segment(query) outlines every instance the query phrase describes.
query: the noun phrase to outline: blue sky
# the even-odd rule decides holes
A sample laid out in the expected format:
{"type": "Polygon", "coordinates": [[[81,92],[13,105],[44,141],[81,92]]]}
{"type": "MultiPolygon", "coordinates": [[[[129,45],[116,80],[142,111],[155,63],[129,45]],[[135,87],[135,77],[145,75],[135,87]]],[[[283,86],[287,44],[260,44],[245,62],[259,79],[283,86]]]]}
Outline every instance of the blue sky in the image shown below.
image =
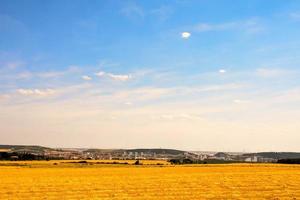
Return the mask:
{"type": "Polygon", "coordinates": [[[36,144],[67,147],[129,148],[138,147],[163,147],[187,149],[235,151],[284,150],[300,151],[298,143],[300,127],[297,120],[300,116],[300,2],[296,0],[206,1],[179,0],[169,1],[9,1],[0,0],[0,139],[1,143],[26,144],[36,144]]]}

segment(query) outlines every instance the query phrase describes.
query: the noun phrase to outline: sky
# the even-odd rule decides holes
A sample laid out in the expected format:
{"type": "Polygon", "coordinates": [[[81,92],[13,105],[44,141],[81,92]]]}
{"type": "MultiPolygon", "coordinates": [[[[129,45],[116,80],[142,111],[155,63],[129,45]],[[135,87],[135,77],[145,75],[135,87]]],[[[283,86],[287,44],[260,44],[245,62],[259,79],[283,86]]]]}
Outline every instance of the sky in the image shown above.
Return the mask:
{"type": "Polygon", "coordinates": [[[0,144],[31,144],[55,147],[132,148],[173,148],[185,150],[224,151],[300,151],[300,1],[296,0],[166,0],[140,1],[112,0],[108,1],[94,0],[53,0],[49,1],[31,0],[0,0],[0,144]]]}

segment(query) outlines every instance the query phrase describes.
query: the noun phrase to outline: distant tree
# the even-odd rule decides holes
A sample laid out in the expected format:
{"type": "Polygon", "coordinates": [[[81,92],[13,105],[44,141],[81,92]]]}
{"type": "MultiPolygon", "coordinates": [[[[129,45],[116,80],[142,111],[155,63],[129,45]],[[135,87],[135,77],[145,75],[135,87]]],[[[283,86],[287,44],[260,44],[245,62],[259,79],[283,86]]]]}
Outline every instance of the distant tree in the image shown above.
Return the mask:
{"type": "Polygon", "coordinates": [[[134,164],[135,165],[141,165],[141,164],[139,160],[136,160],[134,164]]]}
{"type": "Polygon", "coordinates": [[[180,160],[178,159],[171,159],[168,161],[172,164],[180,164],[180,160]]]}
{"type": "Polygon", "coordinates": [[[86,161],[79,161],[76,163],[84,164],[88,164],[88,162],[86,161]]]}
{"type": "Polygon", "coordinates": [[[192,164],[196,163],[194,162],[190,159],[172,159],[168,161],[172,164],[192,164]]]}
{"type": "Polygon", "coordinates": [[[300,158],[292,158],[290,159],[280,159],[276,162],[278,163],[287,164],[300,164],[300,158]]]}

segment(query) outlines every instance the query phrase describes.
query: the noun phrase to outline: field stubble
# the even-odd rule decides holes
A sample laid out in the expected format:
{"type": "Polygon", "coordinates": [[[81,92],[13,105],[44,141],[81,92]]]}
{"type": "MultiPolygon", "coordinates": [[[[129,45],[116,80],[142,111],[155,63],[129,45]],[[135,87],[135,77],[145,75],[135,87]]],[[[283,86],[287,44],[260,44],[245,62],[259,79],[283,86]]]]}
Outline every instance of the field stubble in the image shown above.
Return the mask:
{"type": "Polygon", "coordinates": [[[196,165],[174,166],[167,165],[159,166],[154,164],[137,166],[131,165],[91,165],[57,162],[59,164],[53,166],[55,161],[47,162],[14,162],[23,166],[7,166],[6,162],[0,163],[0,199],[101,199],[214,199],[300,199],[300,165],[254,164],[203,165],[196,165]]]}

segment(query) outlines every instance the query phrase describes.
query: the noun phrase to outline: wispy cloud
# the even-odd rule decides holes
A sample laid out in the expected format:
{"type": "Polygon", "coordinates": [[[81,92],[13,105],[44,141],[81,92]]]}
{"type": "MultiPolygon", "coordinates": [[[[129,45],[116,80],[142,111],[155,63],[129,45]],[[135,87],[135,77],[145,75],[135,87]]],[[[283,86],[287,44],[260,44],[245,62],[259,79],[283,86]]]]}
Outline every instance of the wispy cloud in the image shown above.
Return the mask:
{"type": "Polygon", "coordinates": [[[89,76],[85,75],[84,75],[83,74],[82,79],[88,81],[93,79],[89,76]]]}
{"type": "Polygon", "coordinates": [[[222,85],[212,85],[188,87],[184,87],[180,86],[176,87],[142,87],[138,88],[128,89],[124,91],[117,91],[111,94],[111,98],[118,101],[123,102],[133,102],[133,101],[141,103],[141,102],[154,101],[165,99],[181,99],[185,97],[187,100],[191,100],[187,97],[194,97],[200,96],[207,95],[207,93],[223,92],[228,91],[238,90],[246,87],[245,85],[237,84],[226,84],[222,85]]]}
{"type": "Polygon", "coordinates": [[[55,78],[63,76],[68,72],[64,71],[48,71],[50,72],[46,72],[36,73],[35,76],[42,78],[55,78]]]}
{"type": "Polygon", "coordinates": [[[101,77],[105,75],[106,73],[104,71],[100,71],[94,74],[97,75],[95,76],[101,77]]]}
{"type": "Polygon", "coordinates": [[[126,16],[129,17],[144,17],[144,12],[143,8],[134,2],[131,2],[127,4],[121,9],[121,13],[126,16]]]}
{"type": "Polygon", "coordinates": [[[238,104],[242,104],[251,102],[248,100],[239,99],[235,99],[234,98],[233,103],[238,104]]]}
{"type": "Polygon", "coordinates": [[[236,28],[238,24],[237,22],[230,22],[228,23],[216,24],[204,23],[200,23],[194,26],[193,30],[197,32],[201,32],[214,31],[219,31],[226,30],[234,28],[236,28]]]}
{"type": "Polygon", "coordinates": [[[300,87],[295,87],[297,88],[291,88],[282,92],[282,91],[278,93],[272,97],[273,101],[277,102],[286,103],[292,103],[294,102],[299,103],[300,101],[300,87]]]}
{"type": "Polygon", "coordinates": [[[74,65],[70,66],[67,69],[59,71],[53,71],[39,72],[35,73],[35,76],[42,78],[54,78],[63,76],[69,74],[76,73],[80,72],[80,68],[77,66],[72,66],[74,65]]]}
{"type": "Polygon", "coordinates": [[[294,20],[296,21],[300,21],[300,12],[293,12],[289,14],[289,17],[294,20]]]}
{"type": "Polygon", "coordinates": [[[0,94],[0,100],[5,100],[9,98],[11,96],[7,94],[0,94]]]}
{"type": "Polygon", "coordinates": [[[134,104],[131,102],[125,102],[124,104],[128,106],[132,106],[134,104]]]}
{"type": "Polygon", "coordinates": [[[130,90],[116,92],[116,93],[112,95],[117,99],[123,100],[137,100],[141,101],[158,99],[164,96],[169,95],[174,92],[174,89],[172,88],[160,88],[148,87],[144,87],[146,88],[142,88],[128,89],[130,90]]]}
{"type": "Polygon", "coordinates": [[[264,78],[273,78],[282,77],[288,75],[292,73],[291,71],[282,69],[274,68],[260,68],[256,70],[256,75],[264,78]]]}
{"type": "Polygon", "coordinates": [[[124,74],[126,75],[118,74],[114,74],[108,73],[108,75],[111,79],[121,81],[126,81],[130,79],[131,77],[131,75],[124,74]]]}
{"type": "Polygon", "coordinates": [[[158,20],[164,21],[166,20],[173,14],[174,10],[172,7],[165,5],[163,5],[158,8],[156,8],[150,11],[150,14],[157,16],[160,19],[158,20]]]}
{"type": "Polygon", "coordinates": [[[71,67],[70,67],[65,70],[57,71],[50,71],[38,72],[26,70],[12,73],[10,71],[6,76],[6,78],[9,79],[17,80],[20,79],[28,79],[37,78],[46,79],[57,78],[80,72],[79,68],[71,67]]]}
{"type": "Polygon", "coordinates": [[[42,97],[49,96],[55,94],[55,90],[51,89],[18,89],[17,92],[18,94],[26,96],[44,96],[42,97]]]}
{"type": "Polygon", "coordinates": [[[192,88],[191,91],[198,92],[216,92],[220,91],[233,90],[240,89],[246,87],[244,84],[229,83],[229,84],[210,85],[200,87],[192,88]]]}
{"type": "Polygon", "coordinates": [[[156,115],[152,115],[150,118],[152,119],[150,120],[161,121],[188,121],[201,120],[201,118],[199,114],[191,113],[180,113],[177,112],[173,113],[164,113],[156,115]]]}
{"type": "Polygon", "coordinates": [[[94,74],[99,77],[107,77],[113,80],[122,81],[127,81],[133,77],[129,74],[119,74],[107,73],[103,71],[100,71],[94,74]]]}
{"type": "Polygon", "coordinates": [[[33,74],[29,71],[24,71],[20,73],[19,73],[14,77],[17,79],[29,79],[33,77],[33,74]]]}
{"type": "Polygon", "coordinates": [[[141,6],[135,2],[128,2],[121,10],[121,14],[125,15],[127,17],[132,18],[136,18],[155,17],[161,22],[163,22],[170,18],[174,12],[174,8],[168,5],[162,5],[156,8],[148,10],[145,9],[141,6]]]}
{"type": "Polygon", "coordinates": [[[199,33],[203,32],[220,31],[231,31],[235,30],[238,31],[242,31],[250,34],[259,33],[265,30],[265,28],[260,22],[258,19],[259,18],[253,18],[249,19],[241,21],[235,21],[220,23],[199,23],[190,27],[191,32],[199,33]]]}
{"type": "Polygon", "coordinates": [[[21,21],[20,20],[13,17],[9,15],[4,15],[0,14],[1,31],[4,32],[11,34],[13,32],[17,32],[21,33],[25,35],[28,34],[29,31],[25,24],[21,21]]]}
{"type": "Polygon", "coordinates": [[[106,59],[101,59],[96,66],[102,68],[112,68],[120,66],[120,63],[111,61],[106,59]]]}
{"type": "Polygon", "coordinates": [[[2,64],[1,65],[2,68],[13,69],[15,69],[25,65],[26,63],[24,61],[20,61],[18,60],[16,61],[12,61],[6,62],[2,64]]]}

